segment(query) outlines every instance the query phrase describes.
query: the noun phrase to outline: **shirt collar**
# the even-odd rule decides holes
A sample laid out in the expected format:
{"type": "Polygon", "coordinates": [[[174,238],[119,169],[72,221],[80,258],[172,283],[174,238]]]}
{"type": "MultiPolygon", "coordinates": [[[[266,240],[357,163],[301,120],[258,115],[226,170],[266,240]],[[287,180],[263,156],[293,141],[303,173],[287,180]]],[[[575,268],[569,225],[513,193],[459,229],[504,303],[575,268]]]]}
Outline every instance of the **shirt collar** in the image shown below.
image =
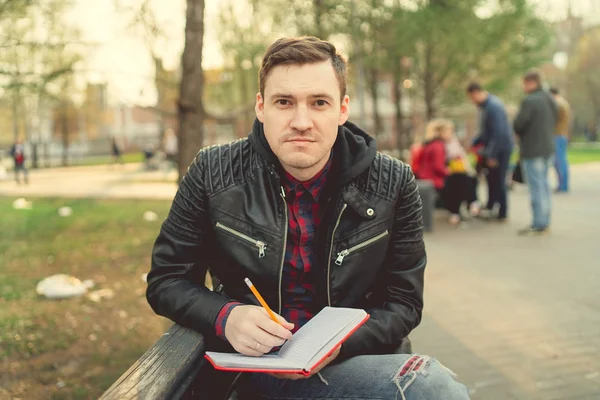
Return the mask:
{"type": "Polygon", "coordinates": [[[285,172],[284,186],[287,193],[288,193],[303,189],[311,194],[314,200],[318,202],[320,193],[325,185],[328,173],[331,167],[332,161],[332,156],[330,155],[328,162],[317,174],[307,181],[299,181],[286,171],[285,172]]]}

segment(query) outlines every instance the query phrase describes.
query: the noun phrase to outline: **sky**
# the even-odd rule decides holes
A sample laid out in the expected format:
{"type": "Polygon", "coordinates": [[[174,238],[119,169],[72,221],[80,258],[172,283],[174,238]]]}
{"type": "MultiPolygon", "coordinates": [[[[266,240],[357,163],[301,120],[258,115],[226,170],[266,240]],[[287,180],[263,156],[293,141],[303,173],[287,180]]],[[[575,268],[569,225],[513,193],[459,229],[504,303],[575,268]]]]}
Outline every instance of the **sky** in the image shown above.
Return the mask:
{"type": "MultiPolygon", "coordinates": [[[[109,102],[114,103],[122,103],[148,105],[154,103],[155,95],[152,82],[153,66],[149,50],[140,32],[134,32],[128,26],[131,16],[121,8],[138,4],[141,0],[75,0],[74,5],[67,18],[80,28],[83,40],[95,43],[94,47],[87,51],[85,70],[81,77],[94,82],[107,82],[109,86],[109,102]],[[122,6],[116,8],[117,3],[122,6]]],[[[185,0],[150,0],[160,24],[165,29],[166,38],[157,45],[157,51],[162,55],[167,68],[174,68],[178,65],[183,47],[185,20],[185,0]]],[[[564,18],[570,1],[574,14],[595,18],[594,22],[600,22],[600,0],[530,0],[538,8],[540,15],[552,20],[564,18]]],[[[203,68],[212,68],[221,66],[222,58],[217,34],[219,10],[222,0],[205,0],[205,32],[203,58],[203,68]]],[[[241,10],[246,2],[245,0],[232,0],[241,10]]]]}

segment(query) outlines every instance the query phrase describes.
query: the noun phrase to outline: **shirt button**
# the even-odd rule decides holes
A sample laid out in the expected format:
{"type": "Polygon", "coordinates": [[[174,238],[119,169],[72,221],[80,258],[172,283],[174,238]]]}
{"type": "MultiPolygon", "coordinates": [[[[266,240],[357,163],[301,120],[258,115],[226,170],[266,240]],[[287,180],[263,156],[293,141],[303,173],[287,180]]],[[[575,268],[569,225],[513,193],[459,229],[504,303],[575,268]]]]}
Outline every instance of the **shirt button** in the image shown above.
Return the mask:
{"type": "Polygon", "coordinates": [[[372,208],[368,208],[366,211],[367,215],[369,216],[373,216],[375,212],[374,211],[372,208]]]}

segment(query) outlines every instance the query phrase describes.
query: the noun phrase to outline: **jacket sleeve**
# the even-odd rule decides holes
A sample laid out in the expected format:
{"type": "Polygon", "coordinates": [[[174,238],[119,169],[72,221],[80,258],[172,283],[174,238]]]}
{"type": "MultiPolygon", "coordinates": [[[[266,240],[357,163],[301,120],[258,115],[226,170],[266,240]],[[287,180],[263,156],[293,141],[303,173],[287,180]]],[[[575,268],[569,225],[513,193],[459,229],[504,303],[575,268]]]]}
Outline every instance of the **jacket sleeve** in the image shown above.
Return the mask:
{"type": "Polygon", "coordinates": [[[427,260],[423,238],[422,205],[416,181],[410,168],[403,166],[401,172],[403,182],[395,208],[394,222],[384,268],[381,272],[369,301],[374,306],[368,310],[370,319],[343,343],[338,357],[339,361],[358,355],[392,353],[398,348],[401,342],[421,321],[423,305],[424,273],[427,260]]]}
{"type": "Polygon", "coordinates": [[[491,109],[487,114],[487,119],[485,125],[486,125],[487,137],[488,138],[482,153],[483,156],[488,158],[495,159],[497,158],[498,146],[500,138],[501,132],[502,127],[505,126],[501,120],[503,115],[499,110],[495,109],[491,109]]]}
{"type": "Polygon", "coordinates": [[[204,285],[204,278],[207,270],[205,240],[209,225],[206,213],[207,199],[204,180],[203,151],[201,151],[192,163],[180,184],[168,216],[162,226],[153,248],[150,271],[148,275],[147,299],[154,312],[168,318],[183,326],[189,327],[203,333],[214,332],[214,324],[219,312],[230,300],[224,296],[213,292],[204,285]]]}
{"type": "Polygon", "coordinates": [[[524,135],[526,132],[530,123],[532,116],[533,109],[533,105],[530,99],[526,98],[522,103],[518,113],[514,121],[513,125],[515,133],[520,136],[524,135]]]}

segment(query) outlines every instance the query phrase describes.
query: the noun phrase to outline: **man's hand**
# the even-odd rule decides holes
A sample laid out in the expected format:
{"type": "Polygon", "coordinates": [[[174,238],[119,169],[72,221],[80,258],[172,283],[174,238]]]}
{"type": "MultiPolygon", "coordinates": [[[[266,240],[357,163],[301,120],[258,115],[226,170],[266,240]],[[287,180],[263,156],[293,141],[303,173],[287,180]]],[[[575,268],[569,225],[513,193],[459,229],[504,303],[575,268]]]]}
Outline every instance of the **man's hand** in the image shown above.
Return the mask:
{"type": "Polygon", "coordinates": [[[319,372],[326,366],[332,362],[339,354],[341,348],[341,344],[333,351],[331,355],[324,360],[311,371],[310,375],[306,376],[301,374],[268,374],[274,377],[281,379],[288,379],[293,380],[306,379],[311,377],[319,372]]]}
{"type": "Polygon", "coordinates": [[[291,330],[295,325],[288,322],[281,316],[277,316],[282,325],[275,322],[269,317],[266,311],[261,307],[250,305],[241,305],[232,309],[227,319],[225,330],[225,335],[228,341],[236,351],[242,354],[250,356],[261,356],[271,351],[273,347],[281,346],[286,340],[290,340],[292,336],[291,330]]]}
{"type": "Polygon", "coordinates": [[[495,159],[488,158],[487,161],[487,166],[491,168],[494,168],[498,166],[499,164],[497,160],[495,159]]]}

